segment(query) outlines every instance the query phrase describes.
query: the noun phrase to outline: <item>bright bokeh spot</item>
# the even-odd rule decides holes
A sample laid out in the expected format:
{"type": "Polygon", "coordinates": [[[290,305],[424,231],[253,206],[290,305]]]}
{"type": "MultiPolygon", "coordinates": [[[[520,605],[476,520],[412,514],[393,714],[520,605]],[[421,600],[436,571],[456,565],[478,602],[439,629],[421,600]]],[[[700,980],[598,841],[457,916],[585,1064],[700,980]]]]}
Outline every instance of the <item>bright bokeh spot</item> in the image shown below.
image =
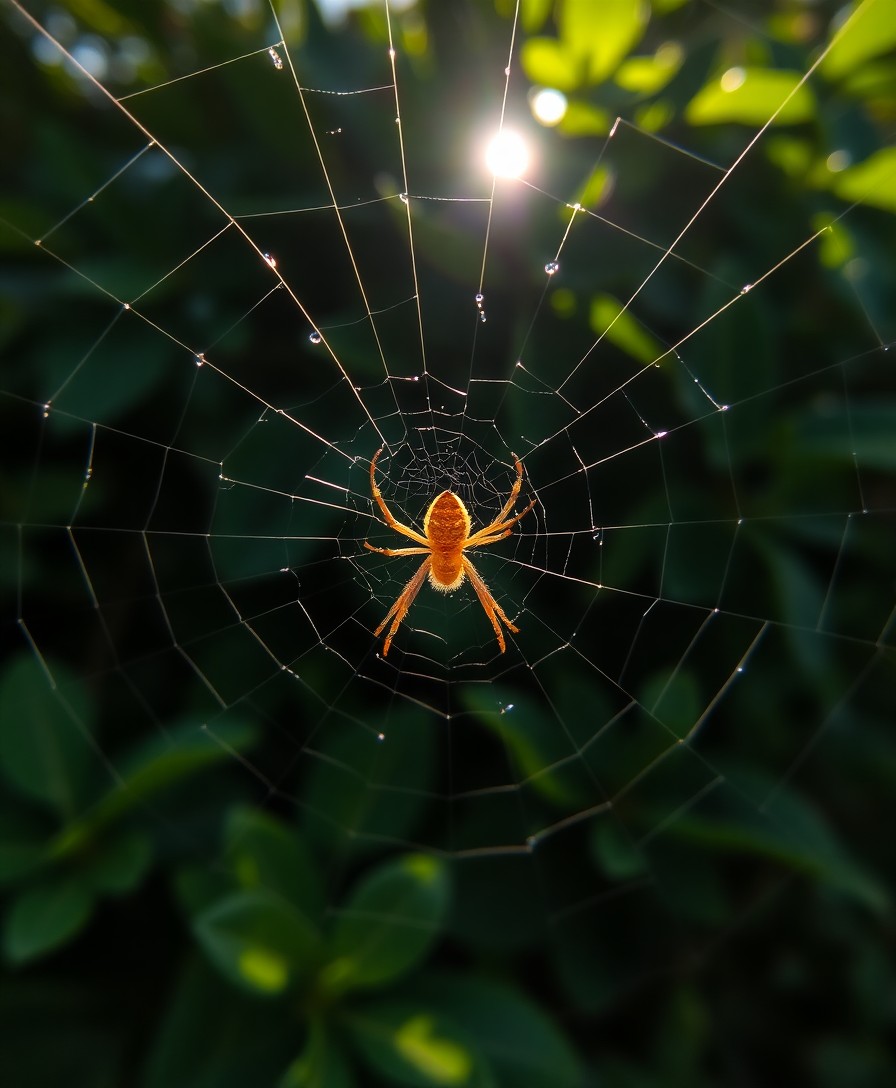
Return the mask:
{"type": "Polygon", "coordinates": [[[720,79],[720,84],[722,91],[730,93],[740,88],[744,83],[746,79],[746,71],[741,67],[733,67],[725,71],[720,79]]]}
{"type": "Polygon", "coordinates": [[[551,88],[542,88],[532,94],[530,104],[533,115],[537,121],[546,126],[552,126],[558,124],[563,118],[567,110],[567,98],[561,91],[551,88]]]}
{"type": "Polygon", "coordinates": [[[489,169],[495,176],[512,178],[521,176],[525,171],[529,162],[529,153],[526,143],[518,133],[508,130],[502,130],[490,143],[486,151],[486,163],[489,169]]]}

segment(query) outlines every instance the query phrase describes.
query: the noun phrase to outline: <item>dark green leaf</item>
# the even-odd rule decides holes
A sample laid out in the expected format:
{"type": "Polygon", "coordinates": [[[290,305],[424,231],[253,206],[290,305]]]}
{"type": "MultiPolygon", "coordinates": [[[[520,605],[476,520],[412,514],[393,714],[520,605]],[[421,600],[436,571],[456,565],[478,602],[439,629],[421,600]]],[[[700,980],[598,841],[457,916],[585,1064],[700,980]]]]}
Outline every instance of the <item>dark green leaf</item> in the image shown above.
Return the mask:
{"type": "Polygon", "coordinates": [[[299,908],[310,918],[319,918],[323,908],[323,896],[319,878],[312,859],[297,830],[256,809],[238,808],[229,815],[226,830],[226,857],[238,883],[245,888],[260,888],[274,891],[299,908]]]}
{"type": "Polygon", "coordinates": [[[194,922],[194,932],[211,960],[232,981],[247,990],[262,995],[277,995],[306,977],[319,956],[320,942],[314,926],[299,910],[272,892],[256,890],[234,893],[215,903],[200,914],[194,922]]]}
{"type": "Polygon", "coordinates": [[[489,1088],[496,1083],[487,1067],[477,1053],[469,1035],[443,1015],[418,1004],[376,1002],[374,1006],[352,1014],[347,1022],[354,1042],[365,1062],[378,1078],[378,1083],[393,1085],[410,1085],[416,1088],[433,1088],[437,1086],[468,1086],[472,1088],[489,1088]]]}
{"type": "Polygon", "coordinates": [[[0,816],[0,886],[15,882],[22,876],[41,864],[46,852],[46,836],[39,827],[23,813],[11,813],[0,816]]]}
{"type": "Polygon", "coordinates": [[[428,980],[421,988],[421,1004],[437,1010],[450,1022],[456,1024],[475,1044],[476,1051],[489,1063],[499,1084],[518,1088],[577,1088],[582,1084],[583,1072],[578,1059],[570,1045],[545,1011],[520,991],[508,985],[472,976],[448,975],[428,980]]]}
{"type": "Polygon", "coordinates": [[[449,875],[443,863],[431,856],[412,854],[388,862],[378,867],[361,883],[338,913],[330,944],[330,961],[323,973],[324,986],[335,992],[353,988],[382,984],[407,973],[423,959],[440,934],[447,913],[450,891],[449,875]]]}
{"type": "Polygon", "coordinates": [[[56,665],[52,666],[53,683],[35,656],[20,655],[9,664],[0,679],[0,768],[8,781],[26,796],[47,806],[62,816],[73,816],[83,807],[92,784],[92,772],[96,759],[90,737],[92,710],[82,691],[63,668],[56,665]]]}
{"type": "Polygon", "coordinates": [[[353,1088],[355,1080],[340,1040],[319,1021],[315,1020],[311,1025],[307,1044],[300,1056],[293,1062],[278,1084],[278,1088],[353,1088]]]}
{"type": "Polygon", "coordinates": [[[99,845],[87,871],[86,878],[97,892],[119,895],[129,892],[137,886],[148,870],[153,860],[152,842],[148,835],[132,830],[117,833],[99,845]]]}
{"type": "Polygon", "coordinates": [[[4,951],[9,960],[19,963],[44,955],[69,941],[86,923],[91,913],[93,902],[91,893],[83,884],[69,878],[48,882],[23,892],[14,899],[6,921],[4,932],[4,951]]]}

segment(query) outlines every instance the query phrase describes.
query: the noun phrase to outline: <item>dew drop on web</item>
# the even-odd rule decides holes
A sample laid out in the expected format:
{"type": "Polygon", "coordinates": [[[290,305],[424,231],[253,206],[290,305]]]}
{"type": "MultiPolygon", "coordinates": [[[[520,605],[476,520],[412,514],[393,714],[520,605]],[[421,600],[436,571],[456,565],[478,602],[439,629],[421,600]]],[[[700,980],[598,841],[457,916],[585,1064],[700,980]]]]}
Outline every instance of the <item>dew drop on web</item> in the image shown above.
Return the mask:
{"type": "Polygon", "coordinates": [[[283,61],[275,47],[272,46],[268,48],[268,54],[276,70],[282,70],[283,66],[283,61]]]}
{"type": "Polygon", "coordinates": [[[553,260],[546,263],[544,267],[545,271],[547,275],[552,276],[558,272],[559,268],[559,262],[553,260]]]}
{"type": "Polygon", "coordinates": [[[322,337],[320,333],[314,330],[309,336],[309,340],[311,343],[316,345],[321,343],[322,337]]]}

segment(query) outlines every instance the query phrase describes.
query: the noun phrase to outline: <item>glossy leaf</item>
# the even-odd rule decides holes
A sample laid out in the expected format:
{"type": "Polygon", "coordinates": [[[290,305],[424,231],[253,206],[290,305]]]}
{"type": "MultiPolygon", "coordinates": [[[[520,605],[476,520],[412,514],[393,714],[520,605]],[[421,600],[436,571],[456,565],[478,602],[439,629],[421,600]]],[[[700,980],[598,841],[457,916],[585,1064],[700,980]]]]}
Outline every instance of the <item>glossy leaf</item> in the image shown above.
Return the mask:
{"type": "Polygon", "coordinates": [[[477,1053],[469,1035],[443,1015],[418,1003],[377,1003],[351,1015],[348,1022],[353,1041],[365,1063],[378,1078],[378,1083],[415,1086],[419,1088],[462,1086],[466,1088],[489,1088],[495,1081],[477,1053]]]}
{"type": "Polygon", "coordinates": [[[3,938],[5,956],[11,961],[21,963],[46,954],[66,943],[83,928],[91,914],[93,899],[88,889],[77,880],[61,879],[47,882],[23,892],[14,899],[6,920],[3,938]]]}
{"type": "Polygon", "coordinates": [[[323,973],[324,986],[333,991],[381,984],[406,974],[421,962],[439,936],[447,914],[450,892],[449,875],[444,865],[436,858],[420,854],[409,854],[381,865],[362,881],[338,913],[330,943],[330,961],[323,973]]]}
{"type": "Polygon", "coordinates": [[[571,1046],[546,1012],[522,992],[508,985],[482,978],[474,979],[468,976],[446,975],[428,980],[420,992],[421,1005],[440,1010],[448,1022],[454,1023],[474,1042],[476,1050],[486,1060],[499,1084],[522,1088],[579,1088],[583,1082],[583,1071],[571,1046]]]}
{"type": "Polygon", "coordinates": [[[254,993],[269,996],[281,993],[308,975],[319,954],[319,938],[311,922],[296,908],[272,892],[256,890],[233,893],[201,912],[194,922],[194,932],[211,960],[232,982],[254,993]]]}
{"type": "Polygon", "coordinates": [[[721,77],[705,85],[689,103],[685,112],[686,120],[693,125],[739,123],[756,126],[764,125],[773,117],[773,124],[793,124],[809,121],[814,117],[816,108],[814,97],[798,72],[752,68],[728,69],[721,77]]]}

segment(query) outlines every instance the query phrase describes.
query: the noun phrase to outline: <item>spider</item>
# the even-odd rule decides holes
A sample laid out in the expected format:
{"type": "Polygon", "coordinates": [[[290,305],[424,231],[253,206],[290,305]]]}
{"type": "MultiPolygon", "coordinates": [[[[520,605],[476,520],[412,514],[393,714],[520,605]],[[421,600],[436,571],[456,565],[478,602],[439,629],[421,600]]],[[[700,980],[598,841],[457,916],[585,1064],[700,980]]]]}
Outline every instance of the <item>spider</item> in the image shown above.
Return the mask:
{"type": "Polygon", "coordinates": [[[521,513],[508,517],[521,488],[523,472],[520,460],[514,455],[516,478],[506,502],[497,517],[488,525],[471,534],[471,518],[461,498],[449,490],[441,492],[430,504],[423,521],[423,534],[397,520],[390,511],[375,480],[375,466],[384,447],[380,447],[370,463],[370,478],[372,494],[390,528],[418,543],[419,547],[392,549],[375,547],[364,541],[365,549],[391,557],[426,553],[426,558],[402,591],[375,632],[377,637],[392,620],[384,642],[383,657],[387,655],[394,636],[420,589],[427,574],[432,588],[442,592],[453,592],[468,577],[493,628],[502,654],[506,649],[505,639],[498,620],[516,634],[518,630],[494,599],[484,581],[464,553],[467,549],[491,545],[511,535],[511,527],[535,506],[534,498],[521,513]]]}

